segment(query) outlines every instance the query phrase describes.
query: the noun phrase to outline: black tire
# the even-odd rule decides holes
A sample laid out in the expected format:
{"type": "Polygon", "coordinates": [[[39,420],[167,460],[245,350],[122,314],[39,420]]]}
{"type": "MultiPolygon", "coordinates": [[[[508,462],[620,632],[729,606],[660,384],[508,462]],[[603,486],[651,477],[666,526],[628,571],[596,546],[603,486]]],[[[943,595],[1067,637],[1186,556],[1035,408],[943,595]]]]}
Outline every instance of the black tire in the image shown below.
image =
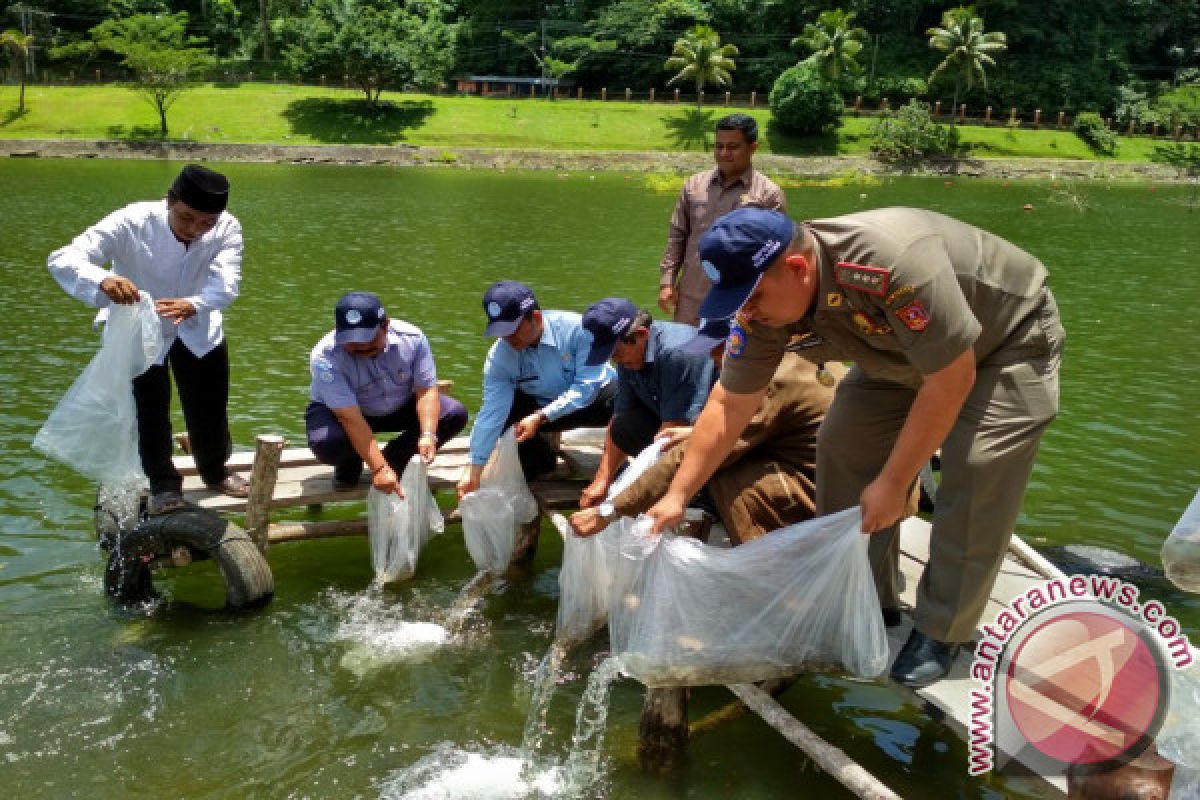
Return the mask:
{"type": "Polygon", "coordinates": [[[273,575],[263,555],[245,532],[230,523],[226,536],[218,546],[211,551],[210,555],[217,565],[225,582],[227,606],[237,608],[265,604],[273,595],[274,590],[273,575]]]}
{"type": "Polygon", "coordinates": [[[274,593],[273,576],[263,555],[243,530],[210,511],[190,507],[166,514],[149,517],[131,531],[121,534],[111,548],[104,581],[107,593],[120,603],[128,605],[143,603],[158,596],[153,587],[150,561],[170,553],[173,546],[187,546],[195,558],[211,558],[216,562],[226,586],[226,602],[229,607],[240,608],[267,602],[274,593]]]}

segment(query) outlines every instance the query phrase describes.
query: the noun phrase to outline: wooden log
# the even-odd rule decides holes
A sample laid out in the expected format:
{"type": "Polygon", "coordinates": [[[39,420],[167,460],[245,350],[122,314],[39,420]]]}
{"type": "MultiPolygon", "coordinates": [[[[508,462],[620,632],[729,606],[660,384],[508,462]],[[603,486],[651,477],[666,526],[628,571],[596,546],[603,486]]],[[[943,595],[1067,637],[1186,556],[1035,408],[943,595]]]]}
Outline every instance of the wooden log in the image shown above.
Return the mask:
{"type": "Polygon", "coordinates": [[[532,521],[521,526],[517,532],[512,558],[510,563],[514,565],[526,565],[532,562],[536,554],[543,516],[541,510],[532,521]]]}
{"type": "Polygon", "coordinates": [[[367,525],[365,518],[345,520],[304,521],[269,524],[267,537],[269,544],[310,539],[366,535],[367,525]]]}
{"type": "Polygon", "coordinates": [[[639,724],[638,758],[642,769],[651,772],[667,772],[678,766],[686,754],[688,731],[687,690],[682,688],[648,688],[639,724]]]}
{"type": "MultiPolygon", "coordinates": [[[[749,710],[744,702],[736,700],[711,713],[699,720],[689,725],[689,738],[711,732],[728,722],[742,717],[749,710]]],[[[798,676],[774,679],[758,684],[759,688],[773,697],[778,697],[798,680],[798,676]]]]}
{"type": "Polygon", "coordinates": [[[256,440],[256,448],[250,482],[250,493],[246,504],[245,527],[247,532],[261,551],[266,551],[268,540],[269,512],[277,478],[280,458],[285,445],[284,437],[277,435],[259,435],[256,440]]]}
{"type": "Polygon", "coordinates": [[[823,770],[831,775],[859,798],[874,800],[900,800],[899,796],[850,758],[842,751],[822,739],[789,713],[764,691],[750,684],[734,684],[727,687],[765,721],[803,751],[823,770]]]}

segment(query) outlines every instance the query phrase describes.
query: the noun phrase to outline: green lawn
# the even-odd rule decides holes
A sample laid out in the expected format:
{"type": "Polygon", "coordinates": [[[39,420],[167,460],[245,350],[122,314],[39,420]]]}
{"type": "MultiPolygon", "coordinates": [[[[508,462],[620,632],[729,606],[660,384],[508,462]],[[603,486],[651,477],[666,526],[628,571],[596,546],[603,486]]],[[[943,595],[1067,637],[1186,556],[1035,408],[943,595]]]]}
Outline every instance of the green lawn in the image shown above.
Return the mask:
{"type": "MultiPolygon", "coordinates": [[[[289,85],[251,84],[224,86],[209,84],[187,91],[168,115],[171,139],[224,143],[339,144],[408,144],[435,147],[483,147],[582,150],[668,151],[708,149],[715,120],[732,109],[683,105],[563,100],[556,102],[399,94],[386,94],[389,107],[376,114],[365,114],[361,96],[353,91],[289,85]]],[[[135,92],[117,86],[77,87],[27,87],[26,113],[16,114],[17,87],[0,85],[0,138],[157,139],[157,118],[151,106],[135,92]]],[[[982,157],[1089,158],[1097,158],[1073,133],[1048,130],[1016,130],[965,126],[959,136],[969,155],[982,157]]],[[[848,117],[836,134],[820,137],[795,137],[776,130],[765,107],[751,110],[765,132],[760,151],[794,155],[865,154],[868,149],[869,119],[848,117]]],[[[1122,138],[1116,161],[1165,160],[1171,147],[1163,142],[1122,138]]]]}

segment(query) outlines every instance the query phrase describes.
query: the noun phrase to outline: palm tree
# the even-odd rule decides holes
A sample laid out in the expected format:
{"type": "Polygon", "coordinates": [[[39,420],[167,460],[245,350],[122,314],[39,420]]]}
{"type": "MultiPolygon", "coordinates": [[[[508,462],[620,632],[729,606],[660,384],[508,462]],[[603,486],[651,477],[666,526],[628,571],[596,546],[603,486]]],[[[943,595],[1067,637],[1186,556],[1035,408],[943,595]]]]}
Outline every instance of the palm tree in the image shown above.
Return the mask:
{"type": "Polygon", "coordinates": [[[843,73],[859,73],[863,69],[856,59],[861,51],[867,35],[865,28],[852,26],[856,13],[838,9],[821,12],[816,23],[806,24],[803,34],[793,39],[790,46],[807,48],[811,54],[807,60],[815,65],[823,78],[833,86],[840,87],[843,73]]]}
{"type": "Polygon", "coordinates": [[[960,91],[964,86],[969,92],[975,85],[976,79],[985,89],[987,85],[985,67],[995,66],[994,56],[1007,50],[1006,35],[1001,32],[983,32],[983,19],[976,15],[974,7],[960,7],[946,11],[943,15],[940,26],[928,29],[929,43],[932,48],[947,53],[946,58],[934,69],[929,78],[930,85],[943,74],[949,73],[955,76],[955,89],[952,109],[957,109],[960,91]]]}
{"type": "Polygon", "coordinates": [[[0,48],[9,50],[15,67],[19,75],[20,87],[18,114],[25,111],[26,66],[28,56],[33,44],[34,36],[30,34],[24,34],[15,30],[7,30],[0,34],[0,48]]]}
{"type": "Polygon", "coordinates": [[[705,85],[728,86],[731,82],[730,72],[737,68],[732,58],[740,53],[733,44],[721,45],[720,35],[709,26],[698,25],[674,43],[672,56],[665,61],[664,68],[668,70],[678,70],[677,74],[668,81],[668,86],[678,81],[690,80],[695,84],[697,96],[697,106],[700,106],[700,95],[705,85]]]}

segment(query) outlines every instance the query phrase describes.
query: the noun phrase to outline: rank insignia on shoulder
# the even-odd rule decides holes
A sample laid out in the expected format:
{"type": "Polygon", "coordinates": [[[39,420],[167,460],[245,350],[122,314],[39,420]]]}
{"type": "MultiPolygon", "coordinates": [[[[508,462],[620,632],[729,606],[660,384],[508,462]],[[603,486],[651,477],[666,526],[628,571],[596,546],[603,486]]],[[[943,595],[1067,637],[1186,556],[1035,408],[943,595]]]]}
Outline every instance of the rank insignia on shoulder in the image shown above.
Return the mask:
{"type": "Polygon", "coordinates": [[[840,307],[842,304],[843,298],[840,292],[828,292],[826,299],[826,306],[833,308],[840,307]]]}
{"type": "Polygon", "coordinates": [[[852,314],[852,319],[858,329],[865,335],[882,335],[892,333],[892,329],[889,325],[875,322],[867,313],[857,311],[852,314]]]}
{"type": "Polygon", "coordinates": [[[931,321],[931,317],[920,300],[914,300],[896,311],[895,314],[908,329],[914,332],[920,332],[926,329],[931,321]]]}
{"type": "Polygon", "coordinates": [[[892,270],[888,268],[854,264],[849,262],[838,262],[835,271],[835,278],[838,285],[881,297],[887,294],[892,270]]]}
{"type": "Polygon", "coordinates": [[[744,352],[746,345],[746,334],[739,323],[735,323],[731,328],[726,344],[726,348],[725,352],[726,356],[732,359],[739,358],[744,352]]]}

